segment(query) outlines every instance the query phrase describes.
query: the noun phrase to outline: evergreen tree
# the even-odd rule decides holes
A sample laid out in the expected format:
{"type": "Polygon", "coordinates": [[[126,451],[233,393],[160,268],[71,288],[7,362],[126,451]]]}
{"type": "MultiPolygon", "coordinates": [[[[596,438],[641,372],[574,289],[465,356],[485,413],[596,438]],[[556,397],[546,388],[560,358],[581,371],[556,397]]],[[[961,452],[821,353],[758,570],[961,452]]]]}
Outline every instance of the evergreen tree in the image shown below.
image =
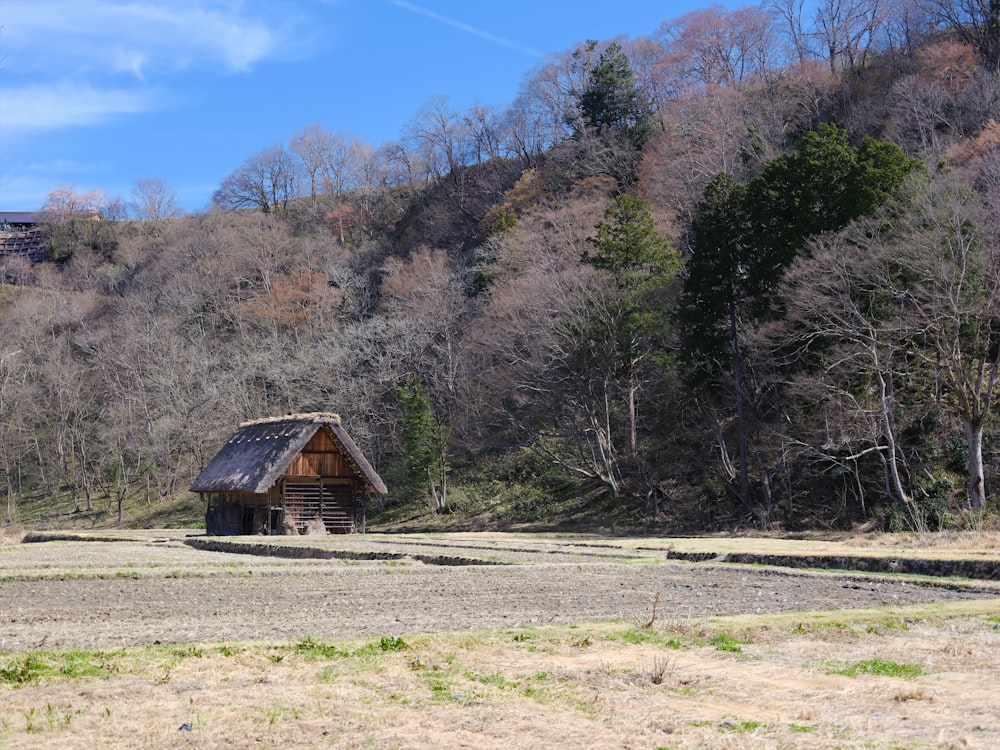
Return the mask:
{"type": "MultiPolygon", "coordinates": [[[[577,105],[583,125],[604,136],[621,135],[636,149],[640,148],[652,133],[653,121],[651,108],[641,101],[631,64],[621,45],[612,42],[600,55],[597,62],[589,72],[584,90],[577,92],[577,105]]],[[[575,55],[581,59],[593,52],[597,42],[591,41],[575,55]]]]}
{"type": "Polygon", "coordinates": [[[671,250],[667,241],[657,230],[647,201],[622,193],[614,199],[605,212],[605,220],[595,225],[596,235],[586,239],[595,248],[593,253],[585,251],[582,256],[583,262],[611,273],[619,290],[635,292],[650,282],[673,276],[679,268],[679,257],[671,250]]]}
{"type": "Polygon", "coordinates": [[[749,241],[759,248],[764,263],[755,266],[759,283],[773,288],[783,270],[802,249],[807,239],[822,232],[841,229],[854,219],[869,215],[897,191],[908,174],[919,167],[919,162],[909,159],[896,144],[865,137],[857,148],[848,143],[847,132],[828,122],[806,135],[796,151],[781,156],[768,162],[761,173],[747,185],[746,212],[753,217],[749,241]]]}
{"type": "Polygon", "coordinates": [[[433,410],[428,392],[421,378],[414,376],[396,390],[403,413],[402,422],[402,445],[404,451],[408,490],[415,493],[424,493],[430,498],[435,511],[441,513],[447,511],[447,482],[450,469],[448,455],[449,428],[439,419],[433,410]]]}
{"type": "Polygon", "coordinates": [[[737,183],[730,175],[720,174],[706,188],[693,220],[691,257],[688,262],[681,315],[685,327],[688,354],[696,361],[726,362],[733,341],[729,331],[734,317],[741,323],[760,321],[781,308],[776,293],[784,272],[813,235],[842,228],[853,219],[869,215],[899,189],[907,175],[920,166],[892,143],[866,138],[857,149],[849,144],[845,132],[827,123],[805,137],[797,150],[767,162],[761,174],[745,184],[737,183]]]}
{"type": "Polygon", "coordinates": [[[808,239],[820,233],[840,229],[852,220],[869,214],[900,187],[907,174],[919,166],[893,144],[866,138],[858,149],[850,145],[845,132],[832,125],[824,125],[805,137],[797,150],[766,163],[761,174],[744,185],[721,173],[707,186],[692,225],[692,242],[679,315],[682,327],[683,348],[693,381],[704,383],[710,378],[731,377],[738,426],[739,464],[737,471],[740,498],[752,509],[748,462],[748,426],[745,360],[741,339],[743,331],[782,312],[778,289],[786,269],[804,250],[808,239]]]}
{"type": "Polygon", "coordinates": [[[582,262],[609,273],[614,286],[618,304],[603,309],[617,311],[617,321],[593,321],[597,329],[611,332],[608,354],[620,376],[625,407],[626,461],[628,471],[633,471],[637,464],[637,401],[641,386],[640,368],[662,340],[666,323],[657,299],[657,291],[674,278],[680,266],[679,258],[656,228],[647,201],[623,194],[615,198],[605,212],[605,220],[596,225],[596,235],[587,238],[595,251],[582,253],[582,262]]]}

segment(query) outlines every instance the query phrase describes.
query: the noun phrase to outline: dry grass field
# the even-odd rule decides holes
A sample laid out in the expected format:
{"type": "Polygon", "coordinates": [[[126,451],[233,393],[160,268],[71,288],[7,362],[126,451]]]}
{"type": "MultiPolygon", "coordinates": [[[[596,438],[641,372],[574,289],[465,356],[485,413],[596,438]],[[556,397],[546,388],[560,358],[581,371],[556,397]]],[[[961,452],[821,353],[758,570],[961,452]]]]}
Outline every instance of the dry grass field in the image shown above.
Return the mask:
{"type": "Polygon", "coordinates": [[[796,540],[764,538],[645,539],[518,534],[454,534],[231,540],[239,543],[328,552],[330,557],[286,557],[194,549],[183,532],[158,531],[23,544],[14,536],[0,546],[0,748],[558,748],[1000,748],[1000,583],[988,581],[737,565],[718,562],[724,553],[741,552],[813,558],[817,556],[966,559],[1000,568],[1000,546],[995,536],[877,537],[796,540]],[[669,559],[667,553],[715,553],[715,560],[696,563],[669,559]]]}

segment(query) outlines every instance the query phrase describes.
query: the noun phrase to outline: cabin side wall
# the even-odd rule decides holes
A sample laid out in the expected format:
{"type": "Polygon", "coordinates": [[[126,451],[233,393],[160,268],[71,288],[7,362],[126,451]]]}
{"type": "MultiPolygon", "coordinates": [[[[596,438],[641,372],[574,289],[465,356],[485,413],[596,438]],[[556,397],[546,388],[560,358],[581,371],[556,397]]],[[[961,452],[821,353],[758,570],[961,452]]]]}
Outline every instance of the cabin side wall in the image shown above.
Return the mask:
{"type": "Polygon", "coordinates": [[[206,498],[207,502],[205,518],[206,534],[212,536],[235,535],[262,535],[280,533],[280,513],[276,512],[273,491],[268,494],[234,492],[202,493],[206,498]]]}

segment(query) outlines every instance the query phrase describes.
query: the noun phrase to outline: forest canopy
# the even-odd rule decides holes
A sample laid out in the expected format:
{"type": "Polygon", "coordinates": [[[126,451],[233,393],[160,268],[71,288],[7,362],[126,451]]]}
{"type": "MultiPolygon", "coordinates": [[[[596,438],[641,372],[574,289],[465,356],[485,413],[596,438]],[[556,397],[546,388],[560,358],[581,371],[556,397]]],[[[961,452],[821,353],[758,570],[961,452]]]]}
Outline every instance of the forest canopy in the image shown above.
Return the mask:
{"type": "Polygon", "coordinates": [[[552,497],[573,498],[586,515],[691,529],[735,527],[935,529],[980,525],[996,508],[1000,455],[996,394],[1000,360],[1000,10],[996,2],[820,2],[810,16],[800,3],[773,1],[732,11],[715,6],[666,21],[644,38],[589,41],[549,57],[528,74],[514,103],[455,111],[444,97],[429,100],[395,140],[378,146],[314,123],[249,157],[220,181],[211,212],[180,217],[171,188],[158,178],[138,181],[130,201],[63,189],[50,195],[42,258],[0,255],[0,485],[10,523],[27,497],[43,497],[57,514],[179,497],[238,421],[287,412],[336,411],[391,488],[386,507],[487,515],[497,523],[545,520],[552,497]],[[103,222],[81,218],[90,208],[103,211],[103,222]]]}

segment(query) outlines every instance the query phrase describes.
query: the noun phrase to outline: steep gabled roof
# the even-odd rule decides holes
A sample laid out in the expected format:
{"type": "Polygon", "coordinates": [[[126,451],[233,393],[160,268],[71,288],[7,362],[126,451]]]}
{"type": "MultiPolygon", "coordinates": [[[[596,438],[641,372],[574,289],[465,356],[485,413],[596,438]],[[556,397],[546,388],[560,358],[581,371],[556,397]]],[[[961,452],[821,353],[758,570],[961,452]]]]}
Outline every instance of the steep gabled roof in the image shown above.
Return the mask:
{"type": "Polygon", "coordinates": [[[334,441],[340,445],[343,455],[357,477],[363,480],[369,490],[381,494],[387,494],[387,487],[343,427],[338,414],[319,412],[261,419],[242,423],[237,430],[192,483],[191,490],[195,492],[237,492],[266,493],[276,482],[292,461],[320,429],[327,429],[334,441]]]}

